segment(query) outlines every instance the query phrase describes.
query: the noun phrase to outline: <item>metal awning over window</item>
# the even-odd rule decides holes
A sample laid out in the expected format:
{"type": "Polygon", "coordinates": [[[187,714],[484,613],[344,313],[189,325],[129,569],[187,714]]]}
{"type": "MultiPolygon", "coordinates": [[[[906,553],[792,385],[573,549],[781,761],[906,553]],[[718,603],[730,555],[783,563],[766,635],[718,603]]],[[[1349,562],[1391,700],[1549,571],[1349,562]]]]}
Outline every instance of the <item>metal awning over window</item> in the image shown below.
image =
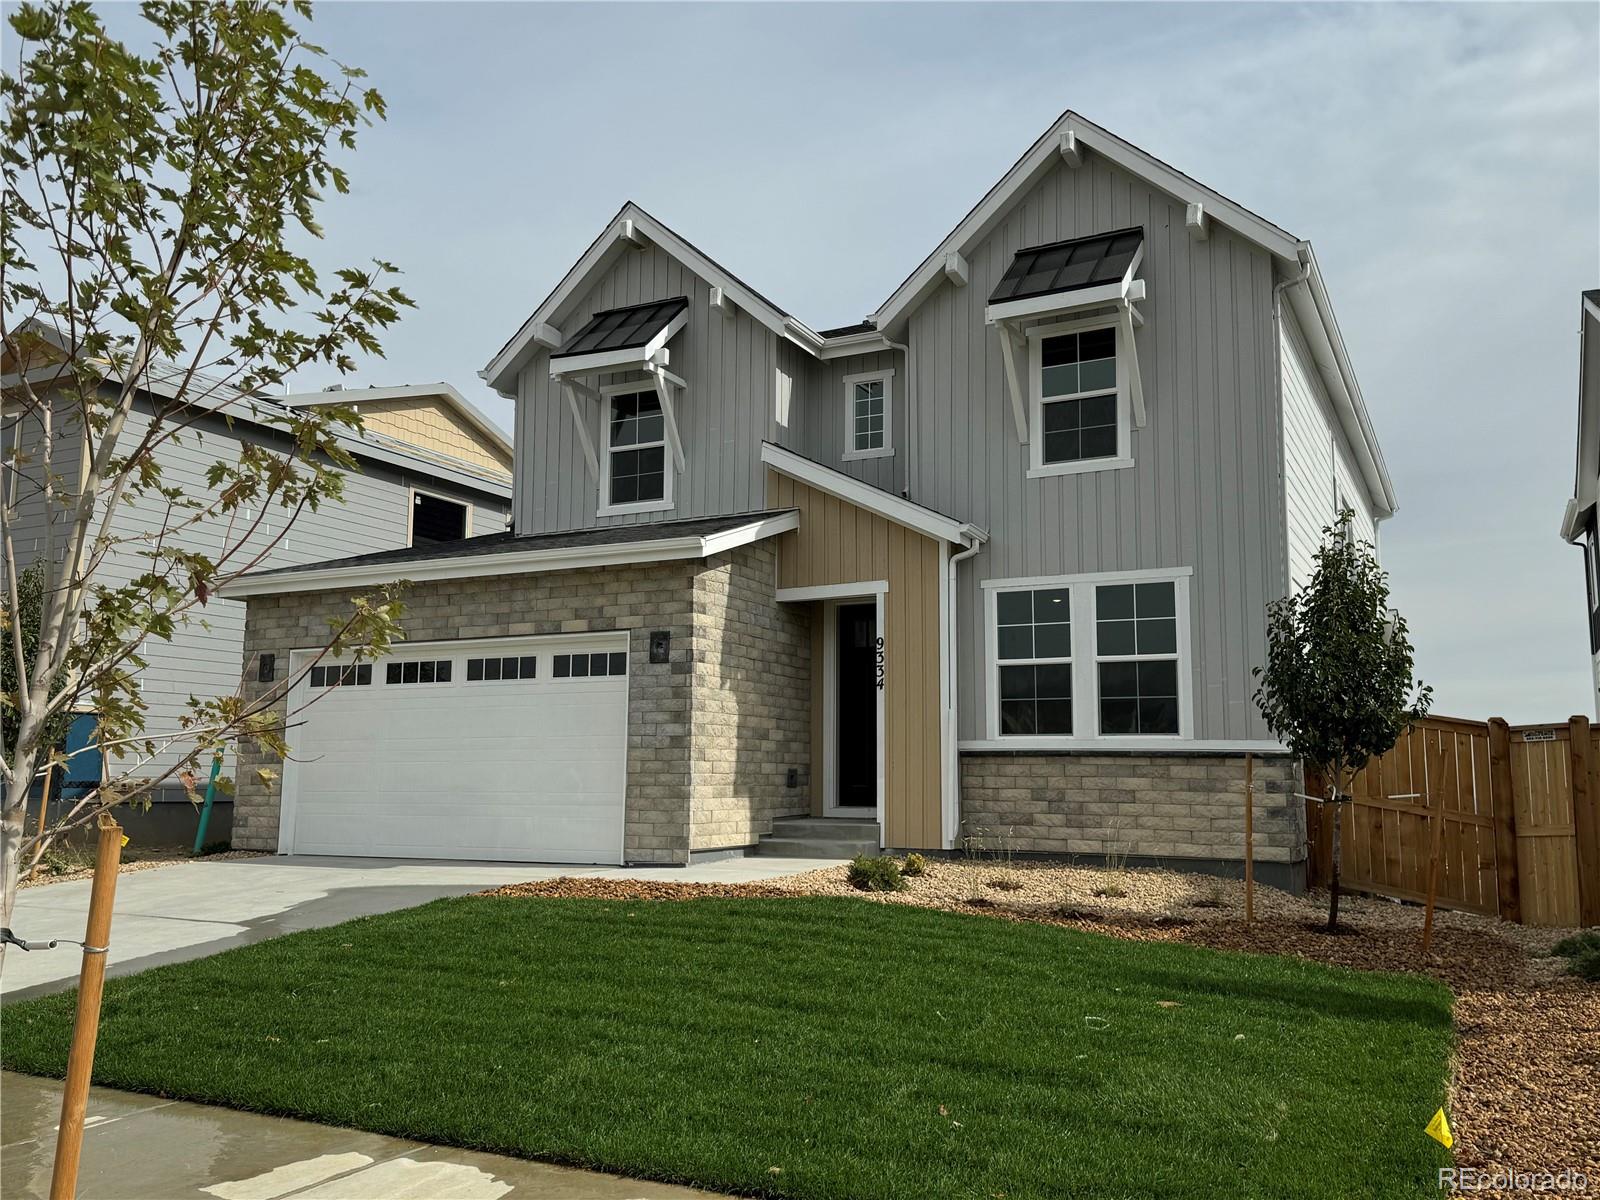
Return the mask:
{"type": "Polygon", "coordinates": [[[649,382],[640,383],[640,391],[653,389],[659,400],[667,441],[677,470],[683,470],[686,461],[676,419],[675,394],[680,399],[687,389],[686,381],[667,369],[669,358],[667,343],[686,325],[689,307],[688,297],[678,297],[598,312],[550,357],[550,377],[561,384],[574,419],[587,466],[597,482],[601,478],[600,461],[590,431],[590,423],[580,403],[580,396],[601,405],[601,421],[607,420],[602,394],[581,376],[637,371],[649,376],[649,382]]]}
{"type": "Polygon", "coordinates": [[[689,302],[686,296],[598,312],[550,358],[552,378],[641,366],[654,358],[686,323],[689,302]]]}
{"type": "Polygon", "coordinates": [[[1143,256],[1144,230],[1135,228],[1021,249],[990,296],[986,317],[991,322],[1124,299],[1125,289],[1143,256]]]}
{"type": "Polygon", "coordinates": [[[1144,231],[1140,228],[1132,228],[1020,249],[991,295],[985,310],[986,323],[997,328],[1019,441],[1028,442],[1026,387],[1018,369],[1018,357],[1025,357],[1023,325],[1050,317],[1110,307],[1116,309],[1119,332],[1126,343],[1130,394],[1136,428],[1145,425],[1144,398],[1135,349],[1134,328],[1144,322],[1134,304],[1145,298],[1145,282],[1133,279],[1144,253],[1144,231]]]}

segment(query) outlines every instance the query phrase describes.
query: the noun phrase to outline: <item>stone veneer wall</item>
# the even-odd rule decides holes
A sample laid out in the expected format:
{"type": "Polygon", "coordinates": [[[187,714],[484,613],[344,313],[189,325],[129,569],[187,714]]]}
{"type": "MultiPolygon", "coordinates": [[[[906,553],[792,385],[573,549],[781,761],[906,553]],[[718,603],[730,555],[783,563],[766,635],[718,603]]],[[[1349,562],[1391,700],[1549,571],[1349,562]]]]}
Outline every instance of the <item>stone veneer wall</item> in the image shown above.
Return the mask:
{"type": "Polygon", "coordinates": [[[691,701],[691,848],[696,851],[747,846],[769,831],[774,817],[810,813],[810,764],[811,634],[808,608],[775,603],[776,550],[772,543],[760,543],[734,554],[714,556],[696,578],[694,597],[694,685],[691,701]],[[796,787],[786,784],[790,769],[796,770],[796,787]]]}
{"type": "MultiPolygon", "coordinates": [[[[1244,762],[1241,754],[968,753],[961,756],[963,839],[968,849],[1071,856],[1242,861],[1244,762]]],[[[1255,759],[1254,844],[1258,862],[1290,864],[1305,859],[1304,804],[1293,797],[1300,789],[1298,764],[1291,757],[1280,755],[1255,759]]]]}

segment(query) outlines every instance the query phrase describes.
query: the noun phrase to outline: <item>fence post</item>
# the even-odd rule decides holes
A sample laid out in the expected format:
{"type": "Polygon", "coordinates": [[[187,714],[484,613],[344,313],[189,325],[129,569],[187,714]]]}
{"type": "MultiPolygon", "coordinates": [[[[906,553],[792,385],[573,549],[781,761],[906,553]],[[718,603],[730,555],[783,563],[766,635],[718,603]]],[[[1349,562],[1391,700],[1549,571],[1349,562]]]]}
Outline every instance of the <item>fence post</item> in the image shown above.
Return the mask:
{"type": "Polygon", "coordinates": [[[1522,923],[1518,874],[1518,860],[1514,787],[1511,766],[1509,725],[1503,718],[1495,717],[1488,722],[1490,780],[1495,836],[1495,848],[1498,913],[1503,921],[1522,923]]]}
{"type": "Polygon", "coordinates": [[[1580,923],[1585,926],[1600,925],[1600,800],[1595,787],[1589,718],[1574,715],[1569,721],[1570,771],[1576,850],[1580,923]]]}

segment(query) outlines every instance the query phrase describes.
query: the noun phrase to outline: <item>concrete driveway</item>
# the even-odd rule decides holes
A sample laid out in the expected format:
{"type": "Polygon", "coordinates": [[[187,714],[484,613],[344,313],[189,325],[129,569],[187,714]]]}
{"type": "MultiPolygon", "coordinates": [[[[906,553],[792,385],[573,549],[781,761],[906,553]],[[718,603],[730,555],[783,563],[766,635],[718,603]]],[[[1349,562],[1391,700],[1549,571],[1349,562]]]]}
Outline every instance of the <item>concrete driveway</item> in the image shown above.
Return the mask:
{"type": "MultiPolygon", "coordinates": [[[[82,1200],[471,1200],[695,1200],[711,1193],[348,1130],[94,1087],[90,1094],[77,1196],[82,1200]]],[[[9,1200],[44,1200],[49,1194],[61,1084],[8,1073],[0,1077],[0,1192],[9,1200]]]]}
{"type": "MultiPolygon", "coordinates": [[[[391,911],[509,883],[572,876],[729,883],[758,881],[829,865],[828,860],[763,857],[722,859],[682,868],[630,868],[286,856],[186,862],[121,875],[118,882],[108,962],[110,976],[130,974],[160,964],[192,959],[291,932],[336,924],[356,917],[391,911]]],[[[84,937],[90,882],[84,880],[31,887],[19,893],[11,924],[18,937],[33,941],[84,937]]],[[[53,951],[22,952],[8,947],[0,989],[6,1002],[73,986],[82,961],[78,946],[64,944],[53,951]]]]}

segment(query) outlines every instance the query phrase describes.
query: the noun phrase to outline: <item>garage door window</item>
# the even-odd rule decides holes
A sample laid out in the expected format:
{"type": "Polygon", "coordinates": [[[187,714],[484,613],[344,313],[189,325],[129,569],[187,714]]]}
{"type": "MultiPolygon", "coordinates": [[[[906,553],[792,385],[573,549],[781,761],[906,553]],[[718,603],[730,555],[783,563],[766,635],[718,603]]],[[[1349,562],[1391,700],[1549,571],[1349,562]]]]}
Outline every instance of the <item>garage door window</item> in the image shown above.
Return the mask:
{"type": "Polygon", "coordinates": [[[622,676],[626,674],[627,655],[624,651],[611,653],[561,654],[554,656],[554,677],[559,678],[574,678],[596,676],[622,676]]]}
{"type": "Polygon", "coordinates": [[[446,683],[452,681],[452,660],[420,660],[387,663],[386,680],[387,685],[446,683]]]}
{"type": "Polygon", "coordinates": [[[537,677],[537,656],[506,656],[500,657],[471,658],[467,660],[467,681],[472,682],[529,680],[537,677]]]}
{"type": "Polygon", "coordinates": [[[312,688],[343,686],[371,685],[372,679],[372,668],[370,664],[341,666],[316,666],[311,668],[309,682],[312,688]]]}

